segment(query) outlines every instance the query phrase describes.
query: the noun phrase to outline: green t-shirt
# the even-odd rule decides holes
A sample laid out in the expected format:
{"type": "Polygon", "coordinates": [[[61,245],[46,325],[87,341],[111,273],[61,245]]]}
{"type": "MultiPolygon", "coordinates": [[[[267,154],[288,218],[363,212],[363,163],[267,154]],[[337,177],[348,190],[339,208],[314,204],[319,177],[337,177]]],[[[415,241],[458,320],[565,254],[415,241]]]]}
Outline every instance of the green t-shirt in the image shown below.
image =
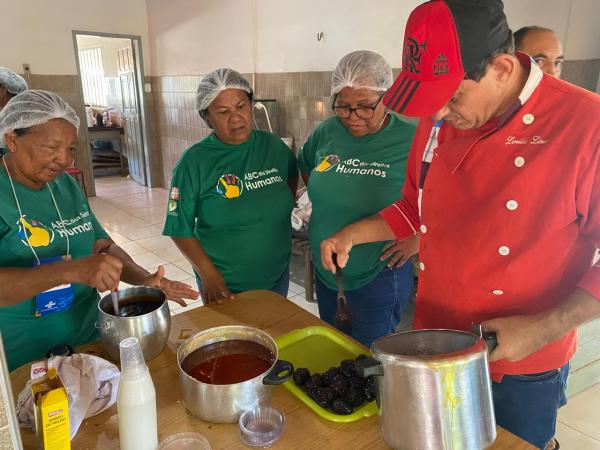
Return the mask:
{"type": "Polygon", "coordinates": [[[166,221],[163,234],[174,237],[195,237],[223,277],[229,289],[235,293],[253,289],[271,289],[287,269],[291,252],[291,217],[294,201],[287,181],[298,176],[297,161],[290,149],[277,137],[271,133],[254,130],[249,140],[243,144],[231,145],[223,143],[214,133],[186,150],[174,169],[166,221]]]}
{"type": "MultiPolygon", "coordinates": [[[[322,267],[320,252],[320,243],[345,226],[376,213],[398,199],[404,182],[407,157],[416,127],[391,114],[389,123],[377,133],[361,137],[353,137],[337,117],[332,117],[320,124],[303,146],[299,154],[299,165],[301,173],[309,173],[308,193],[312,203],[312,213],[308,229],[314,265],[318,277],[328,288],[337,289],[333,274],[322,267]]],[[[349,290],[361,288],[373,280],[385,266],[386,262],[378,260],[386,241],[355,246],[352,250],[348,264],[343,270],[345,287],[349,290]]]]}
{"type": "MultiPolygon", "coordinates": [[[[0,160],[0,217],[0,267],[11,268],[30,268],[36,264],[36,259],[25,238],[25,232],[39,259],[43,259],[66,255],[68,233],[71,258],[78,259],[91,255],[95,240],[110,238],[92,213],[86,198],[73,178],[65,173],[49,184],[64,222],[63,229],[48,187],[37,190],[28,188],[18,183],[14,183],[16,193],[24,218],[19,221],[19,213],[6,171],[0,160]]],[[[31,298],[14,305],[0,307],[0,328],[6,349],[9,371],[28,362],[45,357],[45,353],[51,348],[60,344],[80,345],[98,338],[96,329],[98,294],[97,290],[89,286],[73,284],[74,302],[70,309],[35,318],[35,298],[31,298]]]]}

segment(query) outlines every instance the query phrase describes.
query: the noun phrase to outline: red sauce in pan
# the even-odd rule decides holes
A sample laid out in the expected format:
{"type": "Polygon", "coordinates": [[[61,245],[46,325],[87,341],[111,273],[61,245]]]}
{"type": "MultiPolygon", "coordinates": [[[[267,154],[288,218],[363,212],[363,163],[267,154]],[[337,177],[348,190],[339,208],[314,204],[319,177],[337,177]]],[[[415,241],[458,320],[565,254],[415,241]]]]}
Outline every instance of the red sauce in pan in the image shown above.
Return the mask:
{"type": "Polygon", "coordinates": [[[267,348],[256,342],[241,340],[230,340],[207,345],[194,351],[183,360],[182,365],[183,370],[194,378],[204,383],[222,385],[239,383],[256,377],[268,371],[275,361],[275,355],[267,348]]]}

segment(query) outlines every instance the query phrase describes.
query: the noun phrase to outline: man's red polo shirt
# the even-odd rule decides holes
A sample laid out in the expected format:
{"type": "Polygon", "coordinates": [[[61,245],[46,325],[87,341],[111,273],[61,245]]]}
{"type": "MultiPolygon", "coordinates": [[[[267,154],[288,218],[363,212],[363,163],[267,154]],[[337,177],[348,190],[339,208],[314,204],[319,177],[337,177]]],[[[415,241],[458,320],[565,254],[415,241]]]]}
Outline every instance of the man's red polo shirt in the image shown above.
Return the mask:
{"type": "MultiPolygon", "coordinates": [[[[399,239],[421,232],[420,256],[421,270],[414,324],[415,328],[445,328],[469,330],[472,322],[478,323],[492,318],[536,313],[550,308],[565,300],[578,286],[600,300],[600,266],[592,266],[593,255],[600,242],[600,97],[594,94],[539,72],[539,68],[521,57],[521,63],[530,70],[529,79],[511,115],[475,130],[459,131],[446,124],[441,125],[437,146],[423,186],[420,216],[418,208],[418,183],[422,159],[432,126],[432,120],[423,118],[416,132],[408,162],[403,198],[380,213],[399,239]]],[[[575,330],[516,364],[501,360],[491,365],[492,375],[536,373],[561,367],[573,356],[576,346],[575,330]]]]}

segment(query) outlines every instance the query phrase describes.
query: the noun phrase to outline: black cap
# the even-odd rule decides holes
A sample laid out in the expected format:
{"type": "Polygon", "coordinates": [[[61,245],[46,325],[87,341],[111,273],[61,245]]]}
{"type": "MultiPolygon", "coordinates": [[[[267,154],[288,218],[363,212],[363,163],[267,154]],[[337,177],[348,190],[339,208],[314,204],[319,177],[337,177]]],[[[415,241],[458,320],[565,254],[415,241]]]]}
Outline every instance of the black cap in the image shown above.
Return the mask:
{"type": "Polygon", "coordinates": [[[459,40],[463,67],[466,73],[476,68],[483,60],[493,55],[497,50],[512,34],[507,22],[502,0],[445,0],[450,10],[454,20],[459,40]]]}

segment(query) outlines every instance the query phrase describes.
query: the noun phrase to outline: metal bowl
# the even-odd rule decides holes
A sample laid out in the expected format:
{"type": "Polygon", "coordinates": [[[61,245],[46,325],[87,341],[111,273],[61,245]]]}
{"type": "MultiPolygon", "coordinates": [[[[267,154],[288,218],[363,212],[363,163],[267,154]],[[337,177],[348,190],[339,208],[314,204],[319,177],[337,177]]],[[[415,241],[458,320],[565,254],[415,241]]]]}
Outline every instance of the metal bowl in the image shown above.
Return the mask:
{"type": "Polygon", "coordinates": [[[157,308],[142,315],[123,317],[112,314],[112,301],[110,293],[103,297],[98,304],[98,326],[102,342],[108,354],[114,361],[119,362],[120,358],[119,343],[124,339],[130,337],[136,337],[139,341],[146,361],[150,360],[159,355],[166,345],[170,331],[170,310],[164,292],[156,288],[142,286],[123,289],[117,292],[119,305],[126,304],[128,300],[137,297],[145,297],[157,303],[157,308]]]}

